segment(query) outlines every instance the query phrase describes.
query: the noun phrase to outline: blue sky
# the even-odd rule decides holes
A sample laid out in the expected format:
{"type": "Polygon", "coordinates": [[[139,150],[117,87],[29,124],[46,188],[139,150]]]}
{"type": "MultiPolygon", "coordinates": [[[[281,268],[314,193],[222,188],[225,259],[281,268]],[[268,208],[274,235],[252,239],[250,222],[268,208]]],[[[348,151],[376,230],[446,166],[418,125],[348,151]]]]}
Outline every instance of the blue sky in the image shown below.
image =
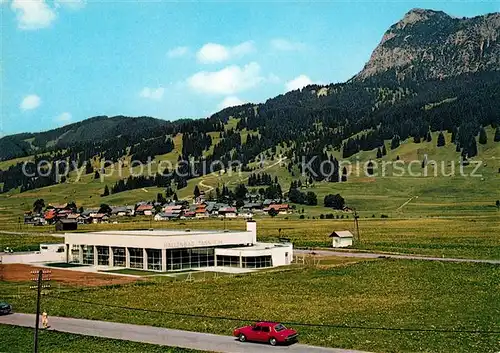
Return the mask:
{"type": "Polygon", "coordinates": [[[223,107],[245,102],[259,102],[311,82],[324,83],[346,81],[360,70],[388,27],[403,17],[406,12],[415,7],[443,10],[453,16],[473,16],[500,10],[499,2],[441,2],[437,1],[415,2],[284,2],[168,2],[53,0],[0,0],[2,15],[1,40],[1,100],[0,135],[49,129],[97,115],[151,116],[171,120],[187,117],[205,117],[223,107]]]}

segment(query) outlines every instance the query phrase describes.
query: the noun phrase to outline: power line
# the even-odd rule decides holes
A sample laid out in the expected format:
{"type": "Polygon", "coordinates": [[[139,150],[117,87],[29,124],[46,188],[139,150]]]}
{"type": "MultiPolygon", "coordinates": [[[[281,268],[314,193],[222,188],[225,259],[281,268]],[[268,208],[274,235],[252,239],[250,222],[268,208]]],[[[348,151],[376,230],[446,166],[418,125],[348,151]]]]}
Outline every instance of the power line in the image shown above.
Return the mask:
{"type": "MultiPolygon", "coordinates": [[[[455,329],[413,328],[400,328],[371,326],[356,326],[336,324],[305,323],[303,322],[289,322],[283,321],[282,323],[287,325],[296,326],[328,328],[343,329],[366,330],[389,331],[412,332],[424,332],[447,333],[487,334],[500,334],[500,331],[488,330],[455,329]]],[[[239,318],[220,316],[216,316],[201,314],[184,313],[158,310],[132,307],[87,301],[51,295],[47,297],[47,299],[51,298],[74,302],[99,306],[128,310],[138,311],[179,316],[210,319],[233,321],[237,321],[258,322],[263,320],[261,319],[255,319],[239,318]]]]}

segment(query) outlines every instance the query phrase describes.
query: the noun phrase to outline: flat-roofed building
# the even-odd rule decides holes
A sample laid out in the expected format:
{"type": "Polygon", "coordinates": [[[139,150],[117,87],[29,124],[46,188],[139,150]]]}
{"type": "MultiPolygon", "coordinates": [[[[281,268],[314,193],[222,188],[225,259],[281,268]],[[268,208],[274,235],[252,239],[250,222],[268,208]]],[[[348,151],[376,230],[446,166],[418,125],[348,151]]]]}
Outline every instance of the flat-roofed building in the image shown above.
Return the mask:
{"type": "Polygon", "coordinates": [[[290,264],[293,257],[293,247],[291,243],[257,243],[257,223],[248,220],[246,230],[242,231],[165,230],[111,231],[80,233],[66,233],[65,238],[67,261],[95,266],[118,267],[157,271],[170,271],[217,267],[235,267],[250,269],[281,266],[290,264]]]}

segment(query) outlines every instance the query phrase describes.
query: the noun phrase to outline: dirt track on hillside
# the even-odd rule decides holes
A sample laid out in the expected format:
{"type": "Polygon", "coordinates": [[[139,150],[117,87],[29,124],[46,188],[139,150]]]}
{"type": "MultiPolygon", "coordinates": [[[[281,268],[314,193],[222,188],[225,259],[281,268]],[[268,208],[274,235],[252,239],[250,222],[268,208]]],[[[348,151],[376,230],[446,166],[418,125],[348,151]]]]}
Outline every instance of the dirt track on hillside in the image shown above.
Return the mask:
{"type": "MultiPolygon", "coordinates": [[[[104,274],[85,272],[80,271],[59,269],[53,268],[42,268],[45,270],[51,270],[50,276],[51,280],[58,283],[79,286],[90,286],[88,287],[130,283],[135,281],[138,279],[131,277],[106,275],[104,274]]],[[[0,272],[1,280],[16,282],[23,282],[32,280],[37,275],[30,272],[42,269],[39,267],[21,264],[5,264],[1,265],[0,272]]]]}

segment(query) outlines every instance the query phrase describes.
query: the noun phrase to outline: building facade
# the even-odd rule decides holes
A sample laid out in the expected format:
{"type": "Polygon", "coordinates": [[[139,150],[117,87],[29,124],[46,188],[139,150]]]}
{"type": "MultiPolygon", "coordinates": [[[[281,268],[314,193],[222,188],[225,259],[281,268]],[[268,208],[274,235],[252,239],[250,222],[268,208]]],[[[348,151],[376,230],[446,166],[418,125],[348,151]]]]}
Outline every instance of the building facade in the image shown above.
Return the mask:
{"type": "Polygon", "coordinates": [[[204,268],[211,267],[235,267],[247,269],[252,269],[281,266],[290,264],[293,257],[293,246],[289,243],[258,243],[256,239],[257,233],[256,222],[248,221],[246,231],[210,231],[188,230],[183,231],[167,230],[111,231],[84,233],[65,233],[65,239],[67,262],[79,263],[87,265],[137,269],[163,272],[204,268]]]}

